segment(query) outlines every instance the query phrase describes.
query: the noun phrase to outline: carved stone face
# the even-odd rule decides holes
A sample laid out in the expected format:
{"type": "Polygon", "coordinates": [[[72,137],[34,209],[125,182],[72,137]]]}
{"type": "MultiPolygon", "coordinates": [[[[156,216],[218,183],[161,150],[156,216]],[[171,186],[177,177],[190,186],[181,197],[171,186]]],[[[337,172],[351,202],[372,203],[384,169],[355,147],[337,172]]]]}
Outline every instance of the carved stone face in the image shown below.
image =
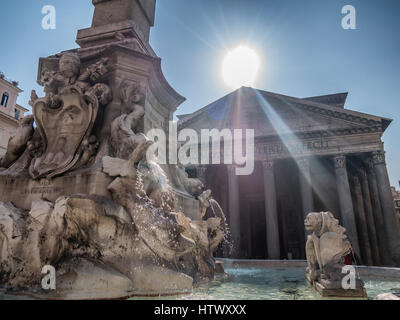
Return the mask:
{"type": "Polygon", "coordinates": [[[305,229],[309,231],[313,231],[319,228],[320,228],[320,224],[321,222],[319,218],[319,213],[309,213],[304,221],[305,229]]]}
{"type": "Polygon", "coordinates": [[[80,70],[80,62],[78,57],[68,54],[64,54],[61,58],[59,62],[59,70],[65,77],[69,77],[70,78],[78,75],[78,74],[80,70]]]}

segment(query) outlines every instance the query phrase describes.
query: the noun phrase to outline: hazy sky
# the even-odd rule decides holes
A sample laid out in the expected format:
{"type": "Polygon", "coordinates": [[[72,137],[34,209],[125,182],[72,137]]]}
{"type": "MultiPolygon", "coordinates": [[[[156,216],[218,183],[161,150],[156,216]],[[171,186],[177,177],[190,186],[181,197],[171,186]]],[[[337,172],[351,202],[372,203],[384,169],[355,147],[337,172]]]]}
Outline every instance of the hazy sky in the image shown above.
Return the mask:
{"type": "MultiPolygon", "coordinates": [[[[384,135],[390,177],[393,185],[400,179],[400,117],[398,97],[400,90],[400,1],[396,0],[244,0],[157,0],[156,24],[151,33],[151,44],[156,52],[162,59],[164,73],[171,85],[188,100],[178,109],[177,114],[189,113],[219,98],[230,91],[221,80],[221,63],[226,50],[244,43],[256,48],[261,55],[263,64],[261,76],[255,87],[265,90],[298,97],[303,97],[349,91],[346,108],[395,119],[384,135]],[[352,5],[356,8],[357,30],[344,30],[341,26],[341,10],[344,5],[352,5]]],[[[90,0],[14,0],[2,1],[0,25],[1,35],[0,71],[4,72],[7,78],[19,81],[24,93],[20,95],[18,103],[26,107],[31,89],[41,90],[36,81],[38,58],[76,47],[75,40],[77,30],[90,26],[93,8],[90,0]],[[41,26],[42,15],[41,10],[44,5],[54,5],[57,11],[57,30],[43,30],[41,26]]]]}

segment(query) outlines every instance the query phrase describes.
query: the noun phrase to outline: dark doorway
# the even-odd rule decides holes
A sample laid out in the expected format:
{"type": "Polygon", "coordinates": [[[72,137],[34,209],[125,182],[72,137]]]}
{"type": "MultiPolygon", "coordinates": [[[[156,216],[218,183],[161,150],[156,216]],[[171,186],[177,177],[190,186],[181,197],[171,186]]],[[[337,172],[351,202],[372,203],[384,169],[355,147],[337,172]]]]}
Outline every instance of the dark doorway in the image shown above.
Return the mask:
{"type": "Polygon", "coordinates": [[[305,242],[305,237],[303,219],[302,206],[300,193],[299,172],[296,162],[292,159],[286,159],[275,162],[275,177],[277,200],[277,206],[279,227],[281,258],[286,259],[303,259],[305,256],[304,248],[305,242]]]}

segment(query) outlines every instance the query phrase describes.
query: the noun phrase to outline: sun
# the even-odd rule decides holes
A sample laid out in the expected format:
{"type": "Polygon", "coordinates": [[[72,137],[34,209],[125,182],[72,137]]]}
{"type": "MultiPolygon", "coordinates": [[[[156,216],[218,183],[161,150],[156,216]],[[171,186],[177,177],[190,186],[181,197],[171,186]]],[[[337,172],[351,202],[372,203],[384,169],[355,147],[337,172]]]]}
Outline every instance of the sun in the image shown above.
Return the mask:
{"type": "Polygon", "coordinates": [[[255,83],[257,79],[258,74],[260,67],[260,60],[259,56],[256,51],[249,47],[244,45],[240,45],[232,50],[228,51],[223,60],[222,65],[222,77],[226,85],[234,89],[244,86],[252,87],[255,83]]]}

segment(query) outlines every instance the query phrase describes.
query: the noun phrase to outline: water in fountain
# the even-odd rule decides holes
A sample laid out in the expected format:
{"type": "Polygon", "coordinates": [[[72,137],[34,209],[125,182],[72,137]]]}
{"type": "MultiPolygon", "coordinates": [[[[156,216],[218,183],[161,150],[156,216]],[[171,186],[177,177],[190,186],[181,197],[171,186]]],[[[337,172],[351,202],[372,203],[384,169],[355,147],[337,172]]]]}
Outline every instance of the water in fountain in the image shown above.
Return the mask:
{"type": "Polygon", "coordinates": [[[226,216],[218,202],[214,199],[210,199],[210,204],[213,212],[215,216],[221,219],[221,224],[223,228],[224,234],[224,238],[222,242],[221,241],[221,246],[224,253],[224,255],[230,256],[232,252],[233,247],[233,243],[232,243],[230,230],[226,220],[226,216]]]}

